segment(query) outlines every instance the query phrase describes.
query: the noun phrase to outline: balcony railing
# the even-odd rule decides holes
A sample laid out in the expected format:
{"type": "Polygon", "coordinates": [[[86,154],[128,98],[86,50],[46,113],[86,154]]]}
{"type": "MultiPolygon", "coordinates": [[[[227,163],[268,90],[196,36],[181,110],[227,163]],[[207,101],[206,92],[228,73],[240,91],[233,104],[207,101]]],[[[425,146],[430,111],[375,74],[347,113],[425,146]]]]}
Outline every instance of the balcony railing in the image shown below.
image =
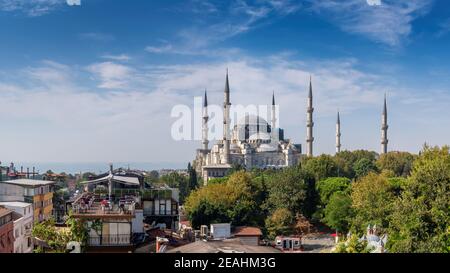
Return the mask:
{"type": "Polygon", "coordinates": [[[104,200],[99,199],[99,197],[93,194],[89,193],[84,193],[72,203],[72,210],[75,215],[89,215],[93,216],[106,215],[127,215],[134,216],[135,208],[136,203],[132,199],[128,200],[128,199],[119,200],[115,203],[104,200]]]}
{"type": "Polygon", "coordinates": [[[150,209],[144,209],[143,214],[146,216],[178,216],[178,211],[174,210],[170,211],[154,211],[150,209]]]}
{"type": "Polygon", "coordinates": [[[131,245],[131,235],[129,234],[116,234],[112,235],[92,236],[90,236],[88,240],[88,244],[91,246],[114,246],[131,245]]]}

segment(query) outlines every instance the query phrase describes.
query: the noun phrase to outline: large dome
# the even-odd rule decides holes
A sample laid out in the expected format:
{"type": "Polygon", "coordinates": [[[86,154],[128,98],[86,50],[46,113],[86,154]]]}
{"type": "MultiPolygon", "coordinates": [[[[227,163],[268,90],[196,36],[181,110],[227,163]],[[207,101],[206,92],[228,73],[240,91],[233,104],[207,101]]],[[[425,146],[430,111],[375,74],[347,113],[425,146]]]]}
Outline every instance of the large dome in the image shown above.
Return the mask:
{"type": "Polygon", "coordinates": [[[248,114],[238,120],[238,125],[254,125],[267,126],[268,124],[268,122],[263,118],[255,115],[249,114],[248,114]]]}

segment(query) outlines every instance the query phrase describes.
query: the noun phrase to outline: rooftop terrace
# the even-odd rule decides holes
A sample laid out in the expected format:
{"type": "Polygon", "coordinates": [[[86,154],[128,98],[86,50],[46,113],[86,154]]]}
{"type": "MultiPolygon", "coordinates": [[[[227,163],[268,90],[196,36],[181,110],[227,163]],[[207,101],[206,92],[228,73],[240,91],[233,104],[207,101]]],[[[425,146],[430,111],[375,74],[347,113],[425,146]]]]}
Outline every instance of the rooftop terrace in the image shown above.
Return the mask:
{"type": "Polygon", "coordinates": [[[118,199],[114,200],[108,200],[108,198],[104,198],[99,194],[87,192],[83,193],[75,199],[72,205],[72,212],[74,217],[79,218],[112,218],[110,217],[128,219],[134,217],[136,205],[137,205],[137,197],[133,196],[128,196],[126,195],[118,199]]]}

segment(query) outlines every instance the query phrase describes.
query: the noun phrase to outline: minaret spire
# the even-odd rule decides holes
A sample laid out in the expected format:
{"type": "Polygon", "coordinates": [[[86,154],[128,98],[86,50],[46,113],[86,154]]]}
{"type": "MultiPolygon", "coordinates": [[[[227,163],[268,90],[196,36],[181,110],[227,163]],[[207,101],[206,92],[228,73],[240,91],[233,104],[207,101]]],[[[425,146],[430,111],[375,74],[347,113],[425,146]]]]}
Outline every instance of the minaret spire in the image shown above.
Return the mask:
{"type": "Polygon", "coordinates": [[[202,130],[203,128],[202,137],[202,141],[203,147],[201,147],[205,150],[208,150],[208,142],[209,144],[208,135],[208,122],[209,118],[208,113],[207,91],[205,88],[204,98],[203,111],[203,119],[202,130]]]}
{"type": "Polygon", "coordinates": [[[388,127],[387,118],[387,103],[386,94],[385,92],[384,99],[384,103],[382,115],[381,137],[381,154],[386,154],[387,152],[387,147],[388,143],[387,132],[389,125],[388,127]]]}
{"type": "Polygon", "coordinates": [[[314,139],[313,134],[313,128],[314,124],[313,119],[313,114],[314,110],[313,105],[312,84],[312,77],[310,76],[309,92],[308,96],[307,109],[307,136],[306,140],[307,144],[307,156],[313,156],[313,143],[314,139]]]}
{"type": "Polygon", "coordinates": [[[340,114],[338,109],[337,115],[336,130],[336,153],[339,153],[341,150],[341,141],[340,137],[341,137],[340,114]]]}
{"type": "Polygon", "coordinates": [[[224,106],[223,125],[224,123],[223,130],[223,164],[229,164],[230,142],[229,131],[230,123],[229,112],[231,104],[230,101],[230,91],[229,84],[228,69],[227,67],[226,78],[224,93],[224,106]]]}
{"type": "Polygon", "coordinates": [[[273,142],[278,141],[278,136],[276,126],[277,117],[276,116],[276,108],[274,90],[273,92],[272,101],[271,118],[271,133],[272,137],[271,138],[273,142]]]}

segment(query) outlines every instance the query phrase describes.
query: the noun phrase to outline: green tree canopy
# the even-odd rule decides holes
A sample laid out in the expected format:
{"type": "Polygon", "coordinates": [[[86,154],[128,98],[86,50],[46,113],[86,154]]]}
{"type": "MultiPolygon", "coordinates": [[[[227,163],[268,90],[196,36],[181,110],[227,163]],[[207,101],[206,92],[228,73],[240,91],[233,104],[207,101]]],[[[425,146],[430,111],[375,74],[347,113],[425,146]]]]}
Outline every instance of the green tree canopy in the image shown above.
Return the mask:
{"type": "Polygon", "coordinates": [[[304,206],[304,202],[306,198],[306,193],[307,185],[305,180],[309,176],[298,167],[290,167],[292,168],[287,168],[269,178],[268,185],[268,197],[266,202],[266,206],[271,212],[279,208],[284,208],[294,213],[301,213],[304,206]]]}
{"type": "Polygon", "coordinates": [[[332,156],[323,154],[317,157],[308,157],[304,159],[301,163],[302,169],[308,173],[318,181],[328,177],[332,177],[337,176],[337,166],[335,161],[332,156]]]}
{"type": "Polygon", "coordinates": [[[367,175],[368,173],[377,171],[377,169],[375,163],[367,158],[362,158],[355,162],[353,168],[355,175],[356,178],[359,178],[367,175]]]}
{"type": "Polygon", "coordinates": [[[327,205],[330,198],[333,194],[340,191],[345,192],[347,192],[350,188],[350,183],[351,183],[350,179],[349,179],[345,177],[329,177],[329,178],[322,180],[317,183],[317,188],[320,198],[321,203],[324,207],[325,206],[327,205]]]}
{"type": "Polygon", "coordinates": [[[232,174],[225,183],[221,183],[209,184],[194,191],[190,194],[185,203],[185,208],[188,216],[194,228],[204,224],[208,225],[215,222],[231,222],[235,225],[249,224],[258,222],[261,211],[256,201],[259,194],[258,187],[254,186],[250,174],[242,171],[232,174]]]}
{"type": "Polygon", "coordinates": [[[393,172],[394,176],[399,177],[404,176],[402,177],[407,177],[410,173],[412,169],[413,163],[416,157],[416,156],[410,153],[406,152],[391,152],[384,154],[380,155],[379,159],[377,160],[376,164],[379,170],[388,170],[393,172]]]}
{"type": "Polygon", "coordinates": [[[387,228],[389,223],[388,218],[392,210],[394,199],[394,194],[392,193],[390,184],[385,176],[373,173],[369,173],[368,175],[358,180],[352,184],[351,199],[352,197],[352,206],[355,212],[355,216],[353,220],[353,226],[356,231],[364,231],[368,224],[375,224],[382,228],[387,228]]]}
{"type": "Polygon", "coordinates": [[[362,150],[358,150],[354,151],[342,151],[338,153],[334,156],[334,160],[336,163],[338,170],[338,176],[344,176],[350,178],[354,178],[355,176],[354,166],[356,162],[364,158],[372,162],[376,162],[377,153],[372,151],[362,150]]]}
{"type": "Polygon", "coordinates": [[[266,226],[268,237],[273,240],[276,236],[281,235],[289,235],[293,232],[294,216],[288,209],[284,208],[279,208],[274,210],[270,216],[266,220],[266,226]]]}
{"type": "Polygon", "coordinates": [[[449,252],[450,233],[449,235],[450,217],[450,155],[448,145],[442,148],[425,146],[423,150],[413,165],[413,169],[403,192],[395,204],[389,231],[390,239],[388,242],[388,248],[394,252],[449,252]]]}
{"type": "Polygon", "coordinates": [[[333,194],[330,199],[325,209],[325,215],[324,220],[327,225],[332,228],[338,230],[338,232],[347,232],[351,223],[353,215],[352,205],[352,201],[349,195],[343,192],[339,191],[333,194]]]}

